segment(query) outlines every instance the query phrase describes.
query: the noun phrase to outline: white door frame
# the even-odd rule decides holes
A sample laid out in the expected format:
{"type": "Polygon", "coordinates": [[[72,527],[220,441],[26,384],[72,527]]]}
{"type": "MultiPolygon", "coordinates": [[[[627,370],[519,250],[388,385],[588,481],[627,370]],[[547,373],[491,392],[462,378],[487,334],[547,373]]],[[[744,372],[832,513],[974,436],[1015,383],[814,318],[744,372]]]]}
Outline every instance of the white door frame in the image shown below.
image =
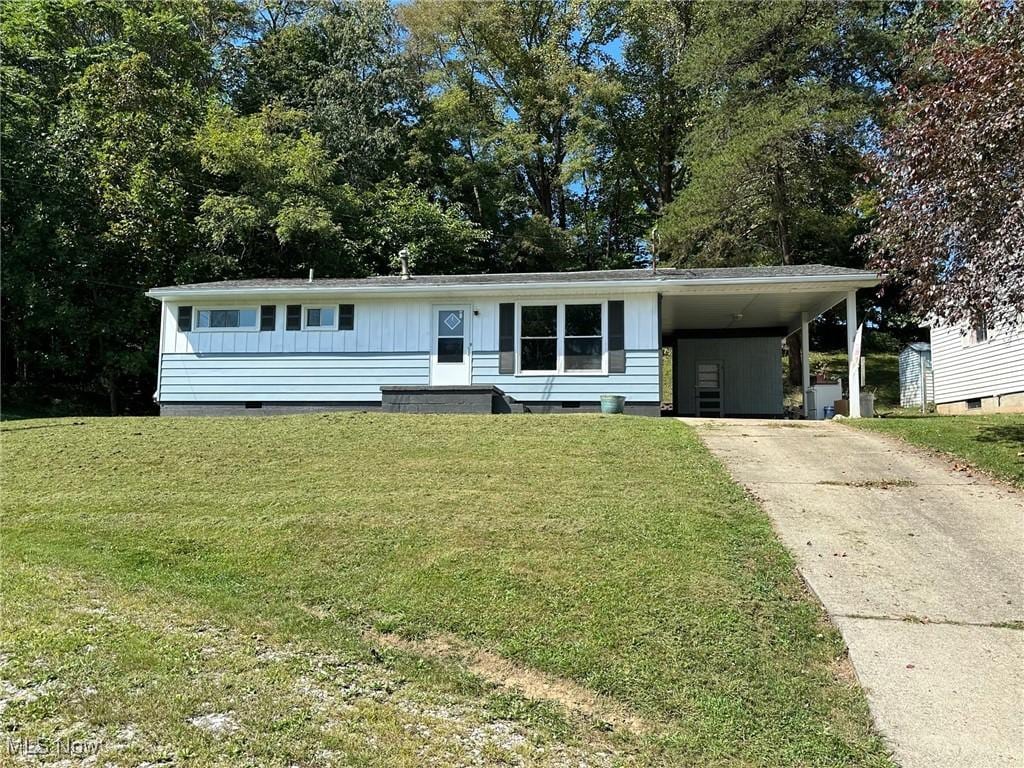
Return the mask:
{"type": "Polygon", "coordinates": [[[453,304],[440,304],[431,306],[430,323],[431,335],[430,384],[434,386],[449,385],[469,385],[471,381],[472,361],[472,343],[471,338],[473,310],[471,305],[453,304]],[[439,362],[438,357],[439,319],[440,313],[454,310],[463,312],[463,354],[461,363],[439,362]]]}

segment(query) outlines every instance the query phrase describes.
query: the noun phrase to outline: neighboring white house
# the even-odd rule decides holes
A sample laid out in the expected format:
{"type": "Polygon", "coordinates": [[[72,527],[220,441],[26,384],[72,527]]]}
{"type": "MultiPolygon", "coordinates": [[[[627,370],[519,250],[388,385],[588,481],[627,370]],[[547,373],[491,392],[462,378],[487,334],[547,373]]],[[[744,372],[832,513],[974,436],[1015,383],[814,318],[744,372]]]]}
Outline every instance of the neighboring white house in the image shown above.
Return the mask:
{"type": "Polygon", "coordinates": [[[975,412],[1024,412],[1024,318],[1018,318],[1018,322],[991,327],[966,328],[933,324],[931,331],[931,348],[934,377],[934,399],[938,412],[948,414],[975,412]]]}
{"type": "Polygon", "coordinates": [[[906,408],[922,406],[934,401],[934,378],[931,360],[931,346],[923,342],[913,342],[905,347],[900,353],[898,358],[900,395],[900,406],[906,408]]]}
{"type": "MultiPolygon", "coordinates": [[[[856,290],[878,285],[876,273],[817,265],[772,268],[619,270],[593,272],[232,281],[154,288],[147,293],[162,305],[156,399],[163,414],[282,412],[325,409],[574,411],[598,409],[601,395],[624,395],[626,412],[656,415],[662,411],[662,346],[673,349],[675,378],[671,385],[675,414],[775,416],[783,415],[781,344],[784,337],[806,329],[810,320],[846,300],[852,348],[856,290]]],[[[804,353],[804,387],[810,381],[804,353]]]]}

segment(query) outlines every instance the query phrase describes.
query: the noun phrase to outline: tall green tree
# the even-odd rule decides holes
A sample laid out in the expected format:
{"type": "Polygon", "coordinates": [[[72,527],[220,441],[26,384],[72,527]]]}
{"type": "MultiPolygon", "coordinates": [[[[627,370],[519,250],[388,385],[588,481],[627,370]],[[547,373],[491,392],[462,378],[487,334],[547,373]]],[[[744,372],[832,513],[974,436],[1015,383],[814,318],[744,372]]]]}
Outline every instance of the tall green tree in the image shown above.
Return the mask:
{"type": "Polygon", "coordinates": [[[155,308],[141,295],[146,286],[175,279],[179,262],[189,259],[197,247],[197,232],[190,216],[198,200],[193,186],[199,171],[188,147],[191,134],[203,119],[203,104],[214,83],[211,42],[229,22],[233,7],[222,3],[67,1],[6,5],[2,23],[4,45],[3,268],[3,344],[8,363],[21,380],[105,392],[114,412],[122,391],[135,389],[152,364],[153,336],[140,331],[156,322],[155,308]]]}
{"type": "Polygon", "coordinates": [[[834,264],[852,263],[863,257],[850,252],[861,221],[853,204],[864,169],[863,143],[880,109],[880,90],[890,75],[886,66],[897,50],[898,38],[890,32],[885,6],[807,2],[746,4],[743,14],[727,3],[698,4],[693,10],[692,29],[678,71],[678,79],[699,98],[697,111],[682,152],[688,176],[685,186],[667,209],[660,230],[663,246],[679,264],[786,264],[817,261],[834,264]]]}
{"type": "Polygon", "coordinates": [[[305,0],[301,2],[267,1],[253,14],[248,31],[248,43],[232,49],[227,57],[232,75],[231,92],[233,105],[242,114],[255,114],[268,105],[279,103],[304,115],[303,127],[320,136],[325,149],[344,182],[358,187],[370,185],[401,171],[405,140],[411,119],[410,110],[416,86],[408,61],[401,51],[400,29],[393,10],[385,0],[305,0]]]}
{"type": "Polygon", "coordinates": [[[605,2],[586,3],[575,0],[531,0],[521,3],[463,3],[452,0],[444,2],[413,2],[401,11],[410,33],[410,54],[418,57],[427,87],[437,93],[421,133],[446,152],[441,172],[472,192],[467,209],[480,215],[494,214],[487,224],[503,243],[499,267],[560,269],[581,265],[577,241],[584,236],[586,216],[593,204],[585,194],[584,164],[578,154],[589,145],[581,125],[588,106],[606,85],[598,69],[606,46],[615,35],[613,5],[605,2]],[[496,175],[498,183],[491,192],[483,183],[496,175]],[[496,194],[497,205],[482,198],[496,194]]]}

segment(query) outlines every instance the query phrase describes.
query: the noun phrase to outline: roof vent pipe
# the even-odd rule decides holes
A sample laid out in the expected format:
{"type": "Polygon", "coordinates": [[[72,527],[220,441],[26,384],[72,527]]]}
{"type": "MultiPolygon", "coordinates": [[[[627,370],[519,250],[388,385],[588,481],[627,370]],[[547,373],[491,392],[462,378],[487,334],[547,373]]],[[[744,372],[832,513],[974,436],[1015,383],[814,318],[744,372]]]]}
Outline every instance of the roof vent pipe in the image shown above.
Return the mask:
{"type": "Polygon", "coordinates": [[[309,273],[308,280],[309,284],[314,282],[314,269],[310,267],[309,273]]]}
{"type": "Polygon", "coordinates": [[[401,280],[407,280],[411,279],[408,262],[409,252],[407,248],[402,248],[399,253],[399,257],[401,268],[401,280]]]}

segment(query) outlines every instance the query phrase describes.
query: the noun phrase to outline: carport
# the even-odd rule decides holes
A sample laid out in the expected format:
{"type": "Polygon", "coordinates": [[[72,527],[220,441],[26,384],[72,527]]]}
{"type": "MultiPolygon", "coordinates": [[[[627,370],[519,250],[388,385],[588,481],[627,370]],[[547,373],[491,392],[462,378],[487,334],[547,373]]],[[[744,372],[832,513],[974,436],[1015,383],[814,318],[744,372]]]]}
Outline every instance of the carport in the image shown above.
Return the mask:
{"type": "Polygon", "coordinates": [[[806,404],[810,381],[808,326],[823,313],[845,302],[849,367],[844,378],[848,381],[851,417],[860,417],[859,347],[856,290],[878,286],[879,276],[873,272],[818,265],[805,265],[778,269],[722,270],[719,277],[711,270],[700,270],[700,277],[668,282],[660,289],[660,323],[663,346],[671,350],[673,362],[672,384],[673,412],[677,415],[774,418],[783,416],[783,391],[782,340],[801,344],[801,383],[806,404]]]}

